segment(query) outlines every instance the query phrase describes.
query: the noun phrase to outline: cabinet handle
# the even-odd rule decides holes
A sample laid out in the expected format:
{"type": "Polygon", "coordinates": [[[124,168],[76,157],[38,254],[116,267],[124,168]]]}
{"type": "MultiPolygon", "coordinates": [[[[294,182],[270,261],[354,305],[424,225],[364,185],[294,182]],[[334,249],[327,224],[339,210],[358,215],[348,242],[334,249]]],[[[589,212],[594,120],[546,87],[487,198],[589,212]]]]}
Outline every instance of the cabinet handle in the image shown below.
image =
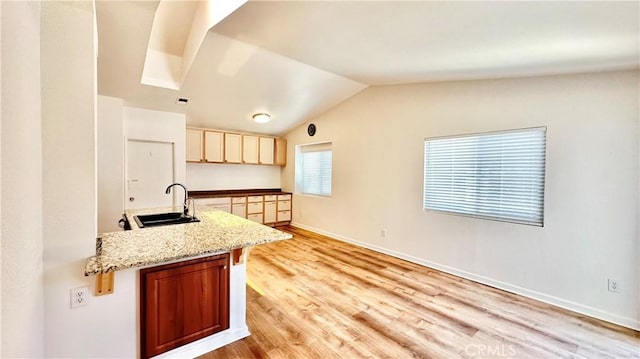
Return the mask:
{"type": "Polygon", "coordinates": [[[223,268],[223,270],[226,270],[227,269],[227,265],[226,264],[223,268]]]}

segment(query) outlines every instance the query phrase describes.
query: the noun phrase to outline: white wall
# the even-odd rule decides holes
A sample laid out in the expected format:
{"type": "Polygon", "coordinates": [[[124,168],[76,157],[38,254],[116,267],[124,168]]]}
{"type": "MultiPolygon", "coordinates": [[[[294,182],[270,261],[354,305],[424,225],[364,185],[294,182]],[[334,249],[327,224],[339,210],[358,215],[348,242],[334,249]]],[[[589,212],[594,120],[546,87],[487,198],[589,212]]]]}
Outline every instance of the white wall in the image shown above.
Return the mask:
{"type": "Polygon", "coordinates": [[[188,163],[186,166],[186,179],[189,190],[217,190],[240,189],[252,189],[281,188],[281,167],[276,166],[256,165],[211,164],[188,163]]]}
{"type": "Polygon", "coordinates": [[[185,116],[181,114],[171,113],[124,106],[122,99],[104,96],[98,96],[98,112],[97,116],[98,132],[97,136],[98,140],[97,160],[98,164],[98,233],[121,230],[116,224],[124,209],[125,193],[125,142],[127,138],[140,140],[174,142],[174,165],[176,182],[185,183],[185,116]]]}
{"type": "Polygon", "coordinates": [[[40,357],[44,356],[43,341],[43,315],[42,258],[43,249],[42,220],[42,154],[40,142],[41,131],[40,80],[40,20],[41,8],[39,2],[1,2],[1,71],[2,75],[1,140],[1,229],[1,269],[2,279],[1,288],[2,308],[1,312],[2,346],[1,357],[40,357]]]}
{"type": "Polygon", "coordinates": [[[96,220],[95,101],[95,68],[93,28],[93,4],[89,2],[64,3],[60,2],[44,2],[42,6],[42,66],[42,139],[43,161],[43,199],[45,322],[45,355],[55,357],[69,356],[79,344],[90,339],[86,329],[92,325],[82,310],[70,310],[69,289],[91,283],[82,273],[85,259],[95,251],[96,220]]]}
{"type": "MultiPolygon", "coordinates": [[[[135,323],[135,307],[119,300],[124,296],[130,302],[134,302],[135,293],[122,292],[132,280],[116,275],[116,293],[120,287],[121,292],[104,298],[90,296],[87,306],[70,310],[70,289],[87,285],[93,293],[93,278],[84,278],[83,269],[87,258],[95,253],[95,240],[97,227],[96,158],[96,90],[94,27],[94,11],[92,2],[42,2],[42,141],[43,165],[44,291],[45,295],[44,356],[69,358],[130,356],[131,348],[135,348],[135,336],[125,330],[128,322],[135,323]]],[[[30,338],[29,333],[23,333],[26,339],[30,338]]]]}
{"type": "MultiPolygon", "coordinates": [[[[2,230],[1,232],[2,224],[2,195],[1,197],[2,189],[2,167],[0,161],[0,269],[2,268],[2,230]]],[[[2,354],[2,314],[1,308],[0,310],[0,357],[2,354]]],[[[2,158],[1,143],[2,145],[2,111],[0,110],[0,159],[2,158]]],[[[0,109],[2,108],[2,71],[0,70],[0,109]]],[[[0,306],[2,309],[2,274],[0,270],[0,306]]],[[[2,36],[2,5],[0,2],[0,40],[2,36]]],[[[0,68],[2,68],[2,48],[0,44],[0,68]]]]}
{"type": "MultiPolygon", "coordinates": [[[[306,133],[306,124],[288,133],[288,159],[294,159],[294,145],[322,141],[333,142],[333,196],[329,199],[297,195],[294,199],[293,223],[356,242],[434,267],[628,326],[639,328],[639,143],[639,75],[637,71],[514,79],[371,87],[326,113],[312,120],[318,127],[317,135],[311,139],[306,133]],[[423,169],[423,139],[427,137],[547,125],[547,167],[544,228],[476,219],[422,211],[423,169]],[[616,295],[607,291],[607,278],[618,279],[622,291],[616,295]],[[381,229],[387,229],[386,239],[380,236],[381,229]]],[[[294,190],[294,160],[283,171],[284,190],[294,190]]]]}
{"type": "Polygon", "coordinates": [[[116,223],[123,211],[124,189],[124,170],[123,162],[124,154],[123,121],[123,99],[104,96],[98,96],[97,133],[97,140],[98,216],[98,233],[121,230],[116,223]]]}
{"type": "Polygon", "coordinates": [[[170,142],[174,142],[174,160],[175,178],[176,182],[185,183],[186,145],[186,132],[185,115],[181,114],[150,110],[125,106],[123,110],[124,131],[125,141],[127,139],[170,142]]]}

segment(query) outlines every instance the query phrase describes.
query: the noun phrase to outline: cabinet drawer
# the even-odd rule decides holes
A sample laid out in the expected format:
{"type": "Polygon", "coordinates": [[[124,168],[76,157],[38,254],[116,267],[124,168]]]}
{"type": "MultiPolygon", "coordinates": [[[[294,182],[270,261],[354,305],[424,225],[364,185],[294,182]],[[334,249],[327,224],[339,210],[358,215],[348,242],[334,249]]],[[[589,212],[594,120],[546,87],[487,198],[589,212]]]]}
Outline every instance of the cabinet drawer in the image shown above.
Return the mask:
{"type": "Polygon", "coordinates": [[[247,219],[248,219],[255,222],[259,223],[263,223],[263,218],[261,213],[256,213],[258,214],[248,214],[247,219]]]}
{"type": "Polygon", "coordinates": [[[278,196],[275,195],[265,195],[264,197],[264,201],[276,201],[276,197],[278,196]]]}
{"type": "Polygon", "coordinates": [[[233,204],[240,203],[246,203],[246,197],[232,197],[232,202],[233,204]]]}
{"type": "Polygon", "coordinates": [[[291,201],[278,201],[278,209],[279,211],[286,210],[291,210],[291,201]]]}
{"type": "Polygon", "coordinates": [[[291,211],[278,211],[277,214],[277,220],[278,222],[289,221],[291,220],[291,211]]]}
{"type": "Polygon", "coordinates": [[[277,199],[281,201],[284,200],[291,200],[291,195],[289,194],[285,194],[287,195],[279,195],[278,194],[277,199]]]}
{"type": "Polygon", "coordinates": [[[256,213],[262,213],[263,211],[263,206],[262,202],[258,203],[248,203],[247,208],[247,213],[251,214],[256,213]]]}
{"type": "Polygon", "coordinates": [[[263,200],[263,196],[249,196],[248,198],[247,196],[247,201],[250,202],[262,202],[263,200]]]}
{"type": "Polygon", "coordinates": [[[211,198],[197,198],[194,200],[197,206],[198,205],[230,205],[232,200],[228,197],[213,197],[211,198]]]}

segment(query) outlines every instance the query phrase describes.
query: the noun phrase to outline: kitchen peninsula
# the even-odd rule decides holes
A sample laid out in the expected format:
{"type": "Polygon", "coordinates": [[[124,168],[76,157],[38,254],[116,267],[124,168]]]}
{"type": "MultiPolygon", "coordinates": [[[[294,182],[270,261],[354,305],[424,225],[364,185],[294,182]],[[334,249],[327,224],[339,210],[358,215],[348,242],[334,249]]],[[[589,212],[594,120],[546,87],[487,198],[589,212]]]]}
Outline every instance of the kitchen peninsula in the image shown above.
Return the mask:
{"type": "Polygon", "coordinates": [[[123,287],[116,282],[113,286],[113,291],[126,291],[141,298],[137,314],[140,331],[139,352],[142,357],[174,357],[197,356],[250,335],[246,323],[246,261],[247,251],[242,249],[257,245],[292,238],[292,235],[210,207],[199,207],[196,216],[201,222],[188,223],[140,229],[132,217],[136,215],[175,211],[180,212],[180,207],[125,211],[133,230],[101,234],[96,241],[96,255],[89,258],[85,266],[85,275],[112,276],[115,271],[137,271],[140,279],[135,283],[125,282],[123,287]],[[196,311],[193,313],[181,313],[183,309],[196,311]]]}

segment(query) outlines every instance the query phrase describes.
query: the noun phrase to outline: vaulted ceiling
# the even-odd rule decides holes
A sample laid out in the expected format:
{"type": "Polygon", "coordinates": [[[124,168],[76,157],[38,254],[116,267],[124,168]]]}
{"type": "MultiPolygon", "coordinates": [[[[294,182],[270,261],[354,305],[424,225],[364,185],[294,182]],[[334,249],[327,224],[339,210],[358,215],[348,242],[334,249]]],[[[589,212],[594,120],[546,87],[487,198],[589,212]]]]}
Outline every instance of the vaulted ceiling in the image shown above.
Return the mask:
{"type": "Polygon", "coordinates": [[[638,68],[640,53],[639,2],[442,2],[420,1],[274,1],[216,0],[198,2],[175,1],[97,1],[99,51],[98,64],[98,93],[123,98],[128,105],[165,111],[186,113],[188,125],[259,133],[282,134],[309,118],[323,112],[372,85],[529,76],[638,68]],[[250,116],[258,112],[269,112],[273,120],[266,124],[255,124],[250,116]],[[190,98],[187,106],[175,104],[178,97],[190,98]]]}

